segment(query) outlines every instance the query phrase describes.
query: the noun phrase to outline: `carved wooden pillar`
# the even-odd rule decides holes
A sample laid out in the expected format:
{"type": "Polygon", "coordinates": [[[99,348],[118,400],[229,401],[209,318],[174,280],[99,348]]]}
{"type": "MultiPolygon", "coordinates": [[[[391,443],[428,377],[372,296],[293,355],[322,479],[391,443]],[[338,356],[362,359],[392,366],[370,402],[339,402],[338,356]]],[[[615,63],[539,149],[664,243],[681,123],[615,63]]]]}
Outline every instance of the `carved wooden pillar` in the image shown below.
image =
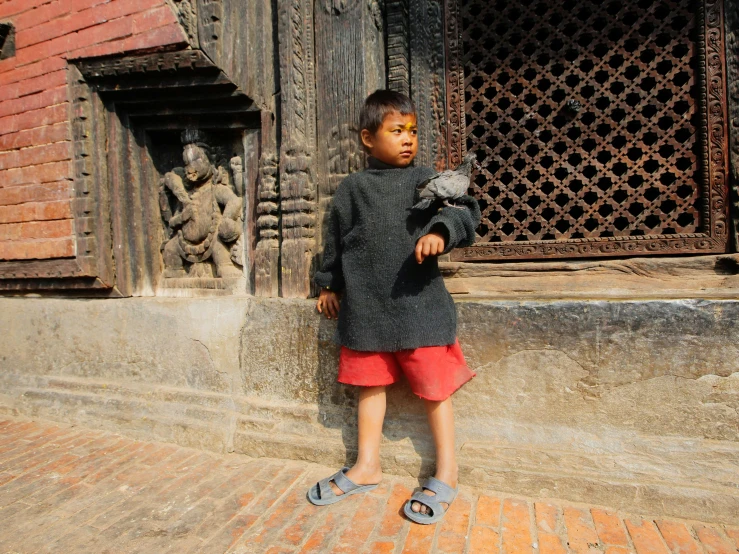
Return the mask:
{"type": "MultiPolygon", "coordinates": [[[[347,174],[361,169],[364,164],[364,155],[359,139],[359,114],[365,98],[373,91],[385,87],[385,58],[382,11],[378,0],[317,0],[315,4],[316,88],[320,101],[317,106],[317,157],[316,172],[318,183],[320,225],[316,239],[319,250],[323,248],[322,228],[326,223],[332,197],[341,181],[347,174]]],[[[320,256],[315,255],[314,269],[320,265],[320,256]]]]}
{"type": "Polygon", "coordinates": [[[434,166],[441,169],[446,167],[445,84],[443,5],[441,0],[409,0],[410,28],[410,79],[411,96],[417,106],[419,134],[419,150],[415,165],[434,166]]]}
{"type": "Polygon", "coordinates": [[[728,77],[729,149],[731,170],[730,175],[730,185],[731,201],[730,212],[732,224],[732,248],[734,252],[739,251],[739,0],[726,0],[725,7],[726,55],[728,77]]]}
{"type": "Polygon", "coordinates": [[[311,0],[278,0],[279,61],[281,89],[281,138],[279,168],[280,203],[281,219],[281,294],[285,297],[308,297],[310,292],[310,272],[311,260],[315,247],[315,228],[316,194],[314,165],[315,161],[315,123],[316,119],[315,96],[313,25],[313,4],[311,0]]]}

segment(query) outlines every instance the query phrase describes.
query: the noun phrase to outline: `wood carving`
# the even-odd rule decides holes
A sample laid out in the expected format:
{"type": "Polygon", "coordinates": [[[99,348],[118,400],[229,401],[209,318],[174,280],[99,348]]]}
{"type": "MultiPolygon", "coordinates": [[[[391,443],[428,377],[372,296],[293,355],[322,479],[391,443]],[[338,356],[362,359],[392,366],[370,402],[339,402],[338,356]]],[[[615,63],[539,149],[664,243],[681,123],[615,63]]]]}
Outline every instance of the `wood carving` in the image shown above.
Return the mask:
{"type": "MultiPolygon", "coordinates": [[[[165,174],[160,184],[160,209],[170,237],[163,249],[164,278],[177,278],[240,277],[242,272],[238,266],[243,264],[238,241],[242,233],[242,201],[227,168],[215,164],[210,140],[204,132],[196,130],[187,130],[182,133],[184,167],[179,167],[165,174]]],[[[242,168],[241,160],[232,159],[231,165],[238,169],[242,168]]]]}
{"type": "Polygon", "coordinates": [[[197,6],[196,0],[170,0],[176,14],[179,22],[188,37],[188,41],[192,47],[199,47],[198,36],[198,29],[197,6]]]}
{"type": "Polygon", "coordinates": [[[725,5],[728,83],[729,137],[730,141],[731,191],[732,239],[734,251],[739,251],[739,108],[739,2],[735,0],[726,0],[725,5]]]}
{"type": "Polygon", "coordinates": [[[648,10],[638,2],[618,5],[618,12],[606,16],[589,3],[566,8],[556,4],[508,3],[500,14],[487,2],[446,0],[448,160],[454,166],[468,149],[476,154],[484,168],[473,176],[471,191],[480,201],[483,216],[477,245],[453,252],[452,259],[477,259],[606,256],[725,252],[728,240],[728,158],[726,80],[722,1],[710,0],[695,3],[684,0],[669,8],[663,5],[648,10]],[[503,18],[507,24],[493,24],[503,18]]]}
{"type": "MultiPolygon", "coordinates": [[[[282,229],[281,258],[281,294],[285,297],[307,297],[310,293],[310,272],[311,260],[315,247],[315,226],[316,196],[313,163],[315,152],[315,124],[316,116],[313,39],[313,3],[308,0],[281,0],[278,4],[279,51],[282,101],[282,137],[279,166],[281,225],[282,229]]],[[[339,3],[338,8],[349,6],[339,3]]]]}
{"type": "MultiPolygon", "coordinates": [[[[444,113],[444,39],[443,8],[440,0],[413,0],[410,4],[410,20],[414,23],[410,26],[411,96],[417,107],[419,130],[419,151],[415,164],[435,167],[440,170],[446,168],[447,155],[446,150],[446,125],[444,113]]],[[[461,156],[458,164],[452,164],[455,168],[461,161],[461,156]]]]}
{"type": "Polygon", "coordinates": [[[410,96],[410,52],[409,43],[410,37],[408,0],[387,0],[386,5],[386,16],[387,80],[387,88],[410,96]]]}

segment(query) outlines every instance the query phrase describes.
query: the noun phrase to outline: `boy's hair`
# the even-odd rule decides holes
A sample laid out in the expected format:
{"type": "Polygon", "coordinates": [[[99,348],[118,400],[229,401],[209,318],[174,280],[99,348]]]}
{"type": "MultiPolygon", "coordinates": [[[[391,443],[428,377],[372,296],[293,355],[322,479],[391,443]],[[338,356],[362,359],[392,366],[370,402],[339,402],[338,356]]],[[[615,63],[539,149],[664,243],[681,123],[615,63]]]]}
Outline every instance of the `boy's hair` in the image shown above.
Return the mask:
{"type": "Polygon", "coordinates": [[[403,115],[414,114],[416,113],[415,105],[407,95],[391,90],[383,89],[379,89],[368,96],[360,113],[360,131],[366,129],[373,134],[379,129],[385,116],[392,111],[397,111],[403,115]]]}

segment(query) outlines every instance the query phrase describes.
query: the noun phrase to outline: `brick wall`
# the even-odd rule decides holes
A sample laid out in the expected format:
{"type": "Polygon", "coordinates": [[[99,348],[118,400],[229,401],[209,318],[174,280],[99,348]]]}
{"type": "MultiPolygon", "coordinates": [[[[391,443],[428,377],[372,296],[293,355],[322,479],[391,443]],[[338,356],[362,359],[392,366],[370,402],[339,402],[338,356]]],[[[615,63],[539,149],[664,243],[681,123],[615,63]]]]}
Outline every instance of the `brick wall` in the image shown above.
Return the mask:
{"type": "Polygon", "coordinates": [[[66,71],[67,60],[117,54],[174,45],[185,45],[186,38],[166,0],[0,0],[0,21],[13,23],[16,30],[16,56],[0,61],[0,260],[23,260],[74,257],[75,243],[71,204],[73,170],[66,71]]]}

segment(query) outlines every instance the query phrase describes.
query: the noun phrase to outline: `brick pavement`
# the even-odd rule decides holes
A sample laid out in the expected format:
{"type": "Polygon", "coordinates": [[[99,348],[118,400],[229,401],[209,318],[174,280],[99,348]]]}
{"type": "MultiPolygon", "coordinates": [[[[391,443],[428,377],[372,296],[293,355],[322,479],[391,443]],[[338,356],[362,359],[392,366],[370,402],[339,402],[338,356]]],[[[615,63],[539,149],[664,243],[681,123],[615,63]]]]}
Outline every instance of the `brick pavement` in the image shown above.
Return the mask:
{"type": "Polygon", "coordinates": [[[370,494],[356,495],[331,507],[315,508],[305,500],[306,487],[333,470],[313,464],[208,453],[167,444],[139,441],[105,432],[20,419],[0,420],[0,553],[219,553],[425,553],[544,553],[666,554],[670,553],[735,554],[739,551],[739,528],[618,513],[605,508],[544,499],[531,499],[463,488],[442,524],[431,526],[413,525],[398,513],[414,484],[413,480],[387,476],[383,484],[370,494]]]}

